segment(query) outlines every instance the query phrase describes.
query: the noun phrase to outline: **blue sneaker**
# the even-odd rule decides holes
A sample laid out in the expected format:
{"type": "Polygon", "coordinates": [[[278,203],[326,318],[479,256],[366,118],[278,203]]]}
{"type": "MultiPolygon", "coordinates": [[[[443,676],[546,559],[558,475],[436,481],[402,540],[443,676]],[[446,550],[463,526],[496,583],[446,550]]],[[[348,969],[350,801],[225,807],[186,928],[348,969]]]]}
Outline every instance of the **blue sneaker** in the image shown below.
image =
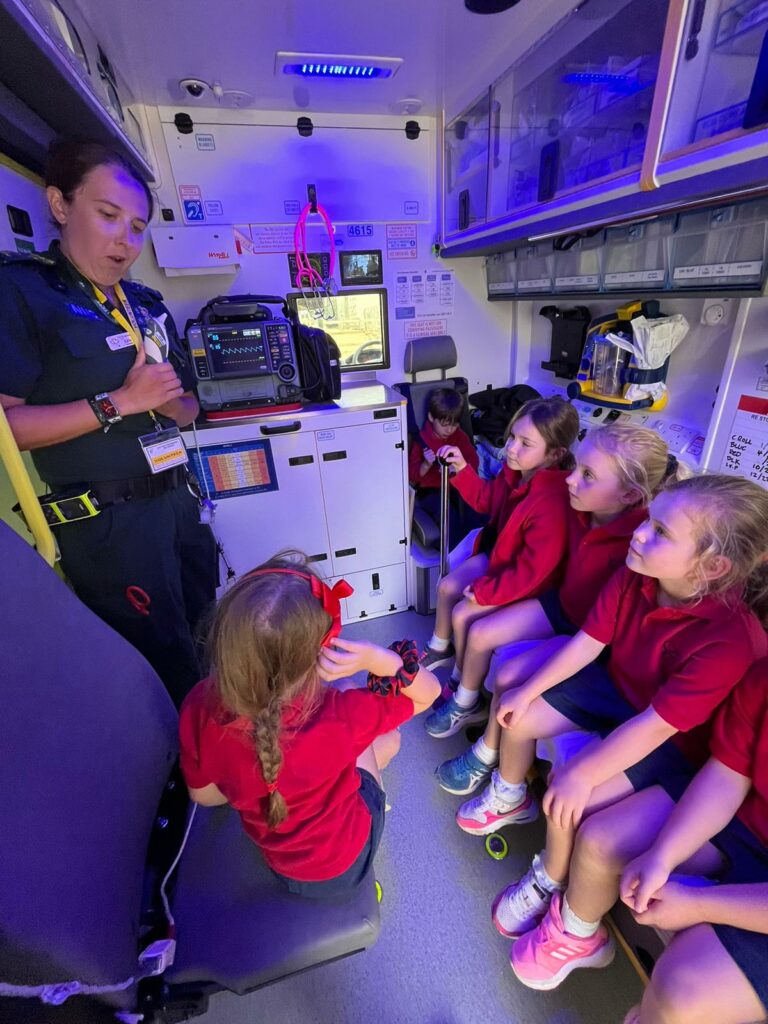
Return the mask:
{"type": "Polygon", "coordinates": [[[457,795],[467,795],[476,791],[479,787],[488,783],[492,774],[494,766],[488,766],[478,758],[471,747],[460,755],[441,764],[435,771],[438,783],[445,791],[457,795]]]}
{"type": "Polygon", "coordinates": [[[487,717],[487,709],[482,697],[478,697],[475,703],[468,708],[461,708],[453,695],[451,698],[437,710],[430,714],[425,723],[426,730],[433,738],[447,738],[454,735],[465,726],[477,722],[484,721],[487,717]]]}

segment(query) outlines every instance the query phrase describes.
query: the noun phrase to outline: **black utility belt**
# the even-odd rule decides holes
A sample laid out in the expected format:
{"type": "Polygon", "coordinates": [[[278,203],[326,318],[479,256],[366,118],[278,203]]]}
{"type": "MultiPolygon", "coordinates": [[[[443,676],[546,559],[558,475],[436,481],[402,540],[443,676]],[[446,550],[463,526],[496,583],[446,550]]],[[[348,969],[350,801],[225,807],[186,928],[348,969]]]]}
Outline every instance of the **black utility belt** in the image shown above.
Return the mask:
{"type": "MultiPolygon", "coordinates": [[[[114,481],[103,481],[90,485],[78,485],[61,492],[55,492],[38,497],[48,525],[54,527],[96,516],[105,509],[114,505],[157,497],[187,483],[188,474],[185,466],[179,466],[153,476],[145,476],[114,481]]],[[[13,510],[24,518],[19,505],[15,505],[13,510]]]]}

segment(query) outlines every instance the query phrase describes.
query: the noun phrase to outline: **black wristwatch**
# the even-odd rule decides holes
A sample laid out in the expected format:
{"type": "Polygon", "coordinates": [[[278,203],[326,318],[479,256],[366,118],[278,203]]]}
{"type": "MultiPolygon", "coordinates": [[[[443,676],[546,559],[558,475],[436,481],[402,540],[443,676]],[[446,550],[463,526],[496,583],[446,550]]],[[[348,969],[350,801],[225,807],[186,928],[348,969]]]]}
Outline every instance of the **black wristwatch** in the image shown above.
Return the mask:
{"type": "Polygon", "coordinates": [[[111,426],[121,421],[122,417],[113,400],[109,393],[102,393],[88,399],[89,404],[102,426],[105,433],[109,430],[111,426]]]}

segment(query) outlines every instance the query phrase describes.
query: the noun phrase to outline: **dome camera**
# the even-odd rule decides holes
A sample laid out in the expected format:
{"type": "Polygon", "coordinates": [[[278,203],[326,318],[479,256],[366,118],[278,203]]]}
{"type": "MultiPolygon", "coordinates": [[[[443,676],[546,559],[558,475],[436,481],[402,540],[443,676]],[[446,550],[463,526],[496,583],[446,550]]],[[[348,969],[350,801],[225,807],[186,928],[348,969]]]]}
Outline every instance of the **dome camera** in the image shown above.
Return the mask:
{"type": "Polygon", "coordinates": [[[207,82],[194,78],[186,78],[179,81],[180,88],[186,92],[191,97],[195,99],[200,98],[210,87],[207,82]]]}

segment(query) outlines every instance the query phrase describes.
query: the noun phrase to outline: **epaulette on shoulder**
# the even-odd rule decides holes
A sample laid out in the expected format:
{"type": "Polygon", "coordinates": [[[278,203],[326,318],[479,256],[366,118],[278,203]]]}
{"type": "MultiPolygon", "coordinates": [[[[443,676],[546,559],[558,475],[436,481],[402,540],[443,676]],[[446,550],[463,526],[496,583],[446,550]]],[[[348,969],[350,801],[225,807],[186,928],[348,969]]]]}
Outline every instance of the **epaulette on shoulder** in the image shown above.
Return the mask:
{"type": "Polygon", "coordinates": [[[32,251],[28,252],[0,251],[0,265],[24,264],[29,263],[46,267],[51,267],[55,266],[55,261],[48,253],[32,251]]]}
{"type": "Polygon", "coordinates": [[[162,293],[140,282],[131,280],[125,283],[129,286],[130,291],[139,299],[143,299],[150,302],[163,302],[163,297],[162,293]]]}

